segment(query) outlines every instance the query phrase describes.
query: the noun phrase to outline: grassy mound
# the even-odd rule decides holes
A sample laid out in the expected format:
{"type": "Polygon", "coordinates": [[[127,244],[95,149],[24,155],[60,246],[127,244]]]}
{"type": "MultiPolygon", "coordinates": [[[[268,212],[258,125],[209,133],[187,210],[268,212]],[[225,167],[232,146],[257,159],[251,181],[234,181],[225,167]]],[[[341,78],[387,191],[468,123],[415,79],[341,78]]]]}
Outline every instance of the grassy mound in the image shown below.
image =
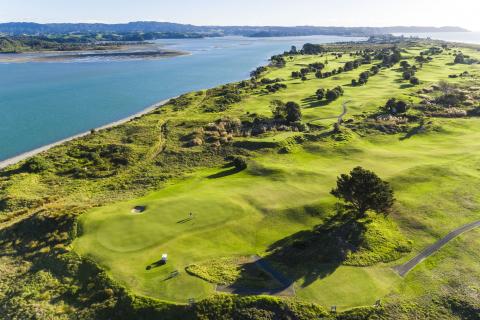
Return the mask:
{"type": "Polygon", "coordinates": [[[228,286],[242,290],[262,290],[275,289],[281,287],[281,284],[263,270],[257,266],[254,258],[242,257],[238,257],[236,258],[225,258],[215,259],[198,264],[194,264],[186,267],[185,269],[189,274],[214,284],[228,286]]]}
{"type": "Polygon", "coordinates": [[[247,260],[249,259],[233,258],[219,258],[202,263],[189,265],[185,269],[189,274],[200,278],[204,280],[215,284],[226,285],[231,284],[237,280],[240,275],[241,271],[241,266],[242,260],[247,260]]]}
{"type": "Polygon", "coordinates": [[[399,230],[397,224],[388,217],[372,215],[359,221],[352,219],[352,214],[340,212],[329,218],[322,224],[312,229],[299,232],[277,242],[269,248],[269,254],[265,257],[295,279],[311,274],[312,276],[319,271],[318,265],[329,266],[324,270],[326,274],[319,277],[324,277],[342,265],[347,266],[367,267],[382,263],[387,263],[398,259],[411,250],[411,245],[399,230]]]}
{"type": "Polygon", "coordinates": [[[402,255],[411,251],[411,241],[408,241],[399,230],[395,222],[390,219],[382,217],[375,217],[370,220],[363,222],[367,225],[366,230],[356,251],[352,251],[348,253],[346,259],[343,264],[353,266],[370,266],[382,262],[386,263],[397,260],[402,257],[402,255]]]}

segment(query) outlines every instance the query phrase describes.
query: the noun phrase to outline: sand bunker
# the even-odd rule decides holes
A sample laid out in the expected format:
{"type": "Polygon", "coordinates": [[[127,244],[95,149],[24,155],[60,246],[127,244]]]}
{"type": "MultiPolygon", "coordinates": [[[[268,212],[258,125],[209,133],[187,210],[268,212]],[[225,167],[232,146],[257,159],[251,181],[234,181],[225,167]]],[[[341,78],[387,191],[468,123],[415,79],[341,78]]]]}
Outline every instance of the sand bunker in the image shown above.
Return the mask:
{"type": "Polygon", "coordinates": [[[145,206],[135,206],[131,211],[131,213],[136,214],[143,214],[145,211],[147,207],[145,206]]]}

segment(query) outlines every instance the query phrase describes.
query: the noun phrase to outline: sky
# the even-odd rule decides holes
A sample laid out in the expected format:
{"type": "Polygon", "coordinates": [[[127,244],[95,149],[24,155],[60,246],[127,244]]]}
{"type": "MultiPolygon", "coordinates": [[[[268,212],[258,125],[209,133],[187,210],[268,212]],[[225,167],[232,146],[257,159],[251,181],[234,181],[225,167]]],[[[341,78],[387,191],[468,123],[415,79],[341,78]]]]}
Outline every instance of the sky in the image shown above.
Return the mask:
{"type": "Polygon", "coordinates": [[[396,26],[400,25],[431,26],[460,26],[475,31],[480,31],[480,20],[478,16],[480,9],[480,0],[307,0],[140,0],[0,0],[0,22],[24,21],[45,23],[50,22],[96,22],[113,23],[135,21],[162,21],[194,24],[199,25],[273,25],[282,26],[305,25],[328,26],[396,26]]]}

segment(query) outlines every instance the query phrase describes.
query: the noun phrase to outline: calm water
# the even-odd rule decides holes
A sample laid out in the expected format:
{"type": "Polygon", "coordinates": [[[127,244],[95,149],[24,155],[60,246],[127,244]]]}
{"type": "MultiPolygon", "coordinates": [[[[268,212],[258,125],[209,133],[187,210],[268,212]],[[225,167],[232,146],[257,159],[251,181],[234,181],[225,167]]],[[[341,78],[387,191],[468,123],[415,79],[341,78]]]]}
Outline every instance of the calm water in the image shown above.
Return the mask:
{"type": "MultiPolygon", "coordinates": [[[[424,38],[429,38],[437,40],[442,40],[447,41],[467,43],[480,44],[480,32],[449,32],[445,33],[407,33],[403,34],[403,35],[408,37],[410,36],[424,38]]],[[[401,36],[402,34],[396,34],[401,36]]]]}
{"type": "Polygon", "coordinates": [[[301,46],[306,42],[323,43],[352,40],[353,38],[322,36],[313,37],[254,39],[236,37],[212,39],[188,40],[165,40],[158,43],[169,48],[190,51],[192,55],[158,60],[106,61],[38,63],[0,63],[0,110],[1,114],[0,137],[0,161],[16,155],[111,122],[127,117],[157,102],[187,92],[212,87],[220,84],[248,78],[250,71],[261,64],[265,64],[270,56],[288,49],[293,45],[301,46]]]}

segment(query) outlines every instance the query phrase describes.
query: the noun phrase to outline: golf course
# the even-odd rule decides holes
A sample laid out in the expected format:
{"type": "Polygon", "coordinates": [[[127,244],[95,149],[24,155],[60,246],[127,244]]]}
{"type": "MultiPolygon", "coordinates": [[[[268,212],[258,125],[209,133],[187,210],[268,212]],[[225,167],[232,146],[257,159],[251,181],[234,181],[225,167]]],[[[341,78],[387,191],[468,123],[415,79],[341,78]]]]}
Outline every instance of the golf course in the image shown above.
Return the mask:
{"type": "MultiPolygon", "coordinates": [[[[474,156],[480,145],[480,133],[477,129],[479,119],[434,119],[437,129],[406,139],[401,135],[376,135],[361,137],[354,134],[339,142],[330,140],[295,142],[295,137],[302,137],[301,133],[270,133],[258,138],[240,138],[252,144],[293,145],[288,153],[260,152],[249,160],[247,169],[239,172],[224,166],[200,169],[168,184],[165,188],[135,199],[95,209],[79,218],[83,233],[73,244],[76,251],[97,261],[116,279],[137,293],[167,301],[181,303],[191,298],[201,300],[215,294],[215,284],[191,275],[186,271],[190,265],[205,263],[209,268],[228,268],[229,259],[257,255],[267,257],[273,243],[323,223],[334,211],[335,198],[329,194],[337,176],[359,165],[373,170],[392,184],[398,201],[393,216],[375,221],[375,237],[395,237],[412,245],[411,252],[399,255],[398,259],[359,266],[337,265],[319,265],[307,267],[329,270],[328,274],[312,277],[313,270],[289,270],[288,266],[278,267],[295,282],[296,296],[305,301],[348,308],[371,304],[392,294],[412,295],[421,294],[414,284],[428,274],[441,272],[442,266],[434,269],[433,265],[449,263],[434,256],[428,263],[429,267],[422,265],[404,280],[391,268],[463,223],[478,220],[478,156],[474,156]],[[162,253],[169,253],[167,265],[147,270],[147,266],[160,259],[162,253]],[[146,210],[140,214],[132,214],[131,209],[137,205],[145,206],[146,210]],[[176,270],[177,276],[168,278],[176,270]]],[[[329,61],[326,69],[336,69],[349,61],[351,57],[336,58],[332,55],[293,57],[284,68],[267,70],[262,77],[286,79],[287,90],[272,94],[254,93],[229,109],[228,115],[237,116],[247,113],[269,116],[269,102],[275,99],[302,102],[303,121],[328,128],[342,111],[342,101],[349,101],[347,119],[362,113],[374,111],[391,97],[417,102],[419,89],[447,79],[449,74],[459,74],[465,71],[465,65],[448,65],[453,57],[445,53],[437,56],[417,73],[422,82],[422,86],[405,86],[395,67],[381,71],[363,87],[348,87],[352,73],[345,73],[326,79],[289,79],[292,71],[311,63],[329,61]],[[338,85],[347,86],[341,99],[325,106],[317,106],[312,94],[320,87],[330,88],[338,85]]],[[[190,104],[181,114],[170,114],[166,117],[205,120],[205,115],[198,116],[198,101],[204,97],[195,95],[190,104]]],[[[412,65],[423,47],[407,49],[404,56],[412,65]]],[[[440,285],[430,279],[422,291],[440,285]]],[[[468,66],[469,72],[474,74],[480,70],[475,66],[468,66]]],[[[365,64],[358,72],[369,70],[365,64]]],[[[467,51],[471,56],[479,53],[467,51]]],[[[370,248],[374,252],[383,248],[370,248]]],[[[370,239],[381,243],[382,239],[370,239]]]]}
{"type": "MultiPolygon", "coordinates": [[[[67,264],[70,274],[50,271],[66,283],[64,291],[49,294],[50,302],[76,285],[86,304],[93,299],[87,289],[102,292],[101,298],[115,306],[131,303],[125,310],[178,308],[187,313],[191,305],[196,318],[207,319],[217,312],[229,317],[222,299],[274,299],[275,303],[298,304],[290,309],[321,308],[324,316],[341,319],[370,319],[366,316],[348,318],[353,309],[390,320],[401,314],[414,319],[421,314],[458,315],[455,311],[476,314],[474,302],[480,291],[480,229],[472,228],[447,242],[402,275],[395,270],[456,229],[480,220],[480,85],[480,50],[473,46],[432,41],[396,39],[295,48],[271,59],[271,64],[253,71],[251,79],[180,96],[151,112],[116,127],[95,131],[88,136],[73,140],[1,171],[2,198],[0,208],[7,213],[0,217],[3,228],[10,229],[1,239],[6,248],[30,259],[40,270],[54,270],[67,264]],[[334,194],[341,177],[360,167],[390,187],[394,197],[386,211],[370,207],[356,215],[346,199],[334,194]],[[33,224],[46,235],[38,239],[21,231],[33,224]],[[281,114],[291,106],[299,106],[294,121],[281,114]],[[126,298],[113,303],[114,293],[122,291],[126,298]],[[51,258],[52,253],[64,255],[63,259],[51,258]]],[[[254,300],[238,300],[250,307],[255,308],[254,300]]],[[[317,319],[319,315],[296,317],[291,319],[317,319]]]]}

